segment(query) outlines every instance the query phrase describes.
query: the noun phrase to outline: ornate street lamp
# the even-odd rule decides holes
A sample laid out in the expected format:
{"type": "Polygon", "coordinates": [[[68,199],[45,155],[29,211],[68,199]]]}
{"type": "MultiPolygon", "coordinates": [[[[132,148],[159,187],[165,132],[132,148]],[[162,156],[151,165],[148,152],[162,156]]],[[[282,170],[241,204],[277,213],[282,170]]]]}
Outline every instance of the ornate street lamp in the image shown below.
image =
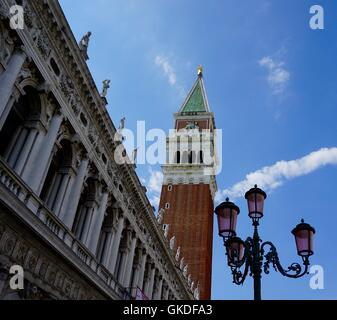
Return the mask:
{"type": "Polygon", "coordinates": [[[267,196],[265,192],[257,187],[257,185],[255,185],[255,187],[249,190],[245,195],[245,199],[247,200],[248,206],[249,216],[253,221],[253,222],[258,224],[259,220],[259,219],[263,217],[264,205],[264,200],[265,200],[267,196]]]}
{"type": "Polygon", "coordinates": [[[228,265],[231,269],[233,277],[233,282],[238,285],[243,284],[248,274],[252,276],[254,280],[254,300],[261,300],[261,282],[262,272],[269,275],[270,266],[283,275],[290,278],[299,278],[308,273],[310,263],[308,258],[314,253],[313,248],[313,238],[316,230],[303,220],[291,231],[295,238],[298,256],[302,257],[303,267],[298,263],[293,263],[285,270],[280,263],[276,248],[272,242],[262,242],[258,232],[259,220],[263,217],[264,211],[264,200],[267,198],[266,193],[255,185],[255,187],[248,191],[245,196],[248,204],[248,214],[252,221],[254,228],[253,238],[249,237],[244,241],[236,236],[236,229],[237,217],[240,211],[238,207],[227,198],[225,202],[220,205],[214,210],[218,218],[219,230],[219,234],[224,240],[228,262],[228,265]],[[265,252],[267,247],[269,247],[269,251],[265,252]],[[240,270],[244,265],[244,271],[240,270]]]}
{"type": "Polygon", "coordinates": [[[305,221],[302,219],[300,224],[299,224],[292,230],[292,234],[296,237],[295,238],[298,254],[299,256],[306,257],[313,255],[313,237],[315,233],[315,229],[308,224],[303,222],[305,221]]]}
{"type": "Polygon", "coordinates": [[[237,267],[242,265],[244,261],[244,252],[245,248],[244,246],[245,244],[243,240],[237,237],[232,237],[227,240],[227,249],[228,265],[231,267],[237,267]]]}
{"type": "Polygon", "coordinates": [[[226,240],[231,237],[236,235],[236,226],[238,214],[240,213],[240,209],[234,203],[230,202],[228,198],[227,197],[226,201],[219,205],[215,210],[216,213],[218,218],[219,234],[222,237],[226,240]]]}

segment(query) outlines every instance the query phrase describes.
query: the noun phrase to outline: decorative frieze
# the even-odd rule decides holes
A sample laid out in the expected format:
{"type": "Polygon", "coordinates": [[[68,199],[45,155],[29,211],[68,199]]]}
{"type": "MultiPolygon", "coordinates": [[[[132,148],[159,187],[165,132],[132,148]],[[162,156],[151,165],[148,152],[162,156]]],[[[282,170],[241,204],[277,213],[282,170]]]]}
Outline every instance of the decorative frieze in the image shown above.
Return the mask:
{"type": "Polygon", "coordinates": [[[15,44],[14,40],[11,36],[8,29],[4,27],[3,23],[0,20],[0,62],[4,67],[7,65],[8,61],[12,54],[14,50],[15,44]]]}
{"type": "MultiPolygon", "coordinates": [[[[76,281],[73,273],[72,275],[67,271],[61,269],[61,265],[55,260],[44,254],[45,250],[41,250],[41,248],[34,247],[34,240],[22,235],[15,233],[6,226],[1,219],[0,224],[0,254],[2,257],[2,264],[4,260],[4,256],[8,258],[7,265],[0,267],[9,270],[12,263],[18,264],[23,266],[25,271],[25,278],[28,282],[24,292],[22,293],[26,299],[34,299],[31,295],[28,294],[32,287],[31,281],[37,278],[40,280],[39,285],[41,288],[34,289],[35,294],[43,292],[42,288],[53,288],[54,295],[60,299],[63,297],[78,299],[79,298],[78,294],[80,291],[87,292],[91,292],[88,286],[80,283],[78,278],[76,281]]],[[[0,298],[3,292],[0,291],[0,298]]],[[[9,276],[6,280],[9,281],[9,276]]]]}

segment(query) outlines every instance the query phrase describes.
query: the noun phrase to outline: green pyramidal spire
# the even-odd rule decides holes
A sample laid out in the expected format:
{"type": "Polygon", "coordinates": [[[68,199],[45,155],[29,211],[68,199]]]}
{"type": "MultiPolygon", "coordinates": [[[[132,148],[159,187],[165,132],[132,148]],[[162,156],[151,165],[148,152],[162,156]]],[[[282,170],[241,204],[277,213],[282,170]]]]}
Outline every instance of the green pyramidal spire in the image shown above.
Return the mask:
{"type": "Polygon", "coordinates": [[[203,82],[202,69],[202,67],[198,67],[198,77],[186,99],[183,104],[182,108],[180,109],[180,113],[192,113],[209,112],[209,108],[206,94],[203,82]]]}

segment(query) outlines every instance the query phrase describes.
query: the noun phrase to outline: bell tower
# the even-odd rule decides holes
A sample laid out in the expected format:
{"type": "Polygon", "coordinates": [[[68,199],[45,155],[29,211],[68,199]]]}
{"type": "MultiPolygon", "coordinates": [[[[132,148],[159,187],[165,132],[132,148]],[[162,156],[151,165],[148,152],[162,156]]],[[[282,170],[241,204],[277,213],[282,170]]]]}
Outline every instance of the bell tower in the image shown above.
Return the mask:
{"type": "Polygon", "coordinates": [[[211,299],[212,250],[214,197],[217,189],[215,174],[216,157],[214,137],[215,127],[214,115],[210,110],[204,85],[202,67],[198,67],[198,77],[178,113],[174,114],[174,123],[175,129],[171,131],[166,143],[167,155],[166,164],[162,166],[164,177],[159,208],[163,214],[163,227],[167,228],[168,238],[174,238],[177,266],[183,270],[196,291],[196,296],[203,300],[211,299]]]}

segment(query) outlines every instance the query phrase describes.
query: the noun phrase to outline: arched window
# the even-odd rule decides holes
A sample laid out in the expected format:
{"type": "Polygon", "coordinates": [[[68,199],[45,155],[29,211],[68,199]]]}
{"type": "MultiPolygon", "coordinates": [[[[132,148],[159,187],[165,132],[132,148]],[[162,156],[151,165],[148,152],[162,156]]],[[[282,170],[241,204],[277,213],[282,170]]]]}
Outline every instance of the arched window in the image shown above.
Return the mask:
{"type": "Polygon", "coordinates": [[[176,155],[175,159],[176,157],[175,162],[178,164],[180,164],[181,160],[181,156],[180,151],[178,151],[177,150],[176,155]]]}
{"type": "Polygon", "coordinates": [[[200,164],[203,164],[204,162],[203,155],[203,151],[200,151],[199,154],[199,158],[200,164]]]}
{"type": "Polygon", "coordinates": [[[190,164],[196,163],[195,162],[196,155],[194,151],[190,151],[189,153],[188,162],[190,164]]]}

